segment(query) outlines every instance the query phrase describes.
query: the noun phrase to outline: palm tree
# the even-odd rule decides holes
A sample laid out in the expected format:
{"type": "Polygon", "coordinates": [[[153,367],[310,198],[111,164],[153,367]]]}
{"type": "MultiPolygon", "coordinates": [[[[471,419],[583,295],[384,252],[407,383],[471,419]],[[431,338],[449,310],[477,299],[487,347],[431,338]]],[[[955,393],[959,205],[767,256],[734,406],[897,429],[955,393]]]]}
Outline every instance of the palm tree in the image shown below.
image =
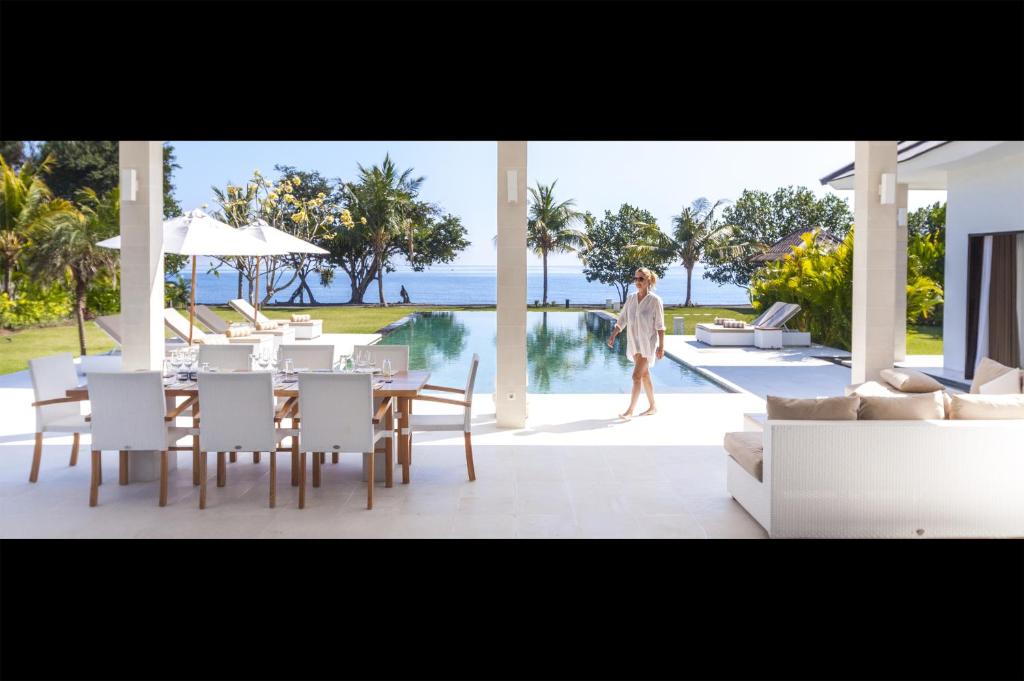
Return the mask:
{"type": "Polygon", "coordinates": [[[28,159],[16,173],[0,156],[0,264],[3,268],[3,292],[10,297],[14,296],[13,275],[19,264],[22,255],[30,244],[30,235],[43,219],[70,210],[68,202],[53,201],[52,193],[41,177],[42,173],[49,172],[54,162],[53,157],[49,156],[37,165],[28,159]]]}
{"type": "Polygon", "coordinates": [[[638,253],[648,253],[656,250],[671,253],[674,257],[679,259],[686,270],[686,292],[685,307],[693,306],[691,291],[693,267],[709,252],[718,249],[728,229],[716,220],[715,211],[727,201],[722,198],[713,204],[707,199],[702,197],[692,202],[691,206],[683,208],[680,214],[672,218],[673,229],[670,235],[664,233],[653,224],[645,226],[644,234],[645,242],[631,245],[638,253]]]}
{"type": "Polygon", "coordinates": [[[582,218],[582,214],[574,209],[575,202],[571,199],[558,203],[554,197],[554,190],[557,180],[546,186],[538,183],[536,188],[530,187],[531,201],[527,231],[527,247],[543,259],[543,303],[546,307],[548,300],[548,252],[558,253],[580,251],[590,247],[590,241],[584,232],[573,228],[582,218]]]}
{"type": "Polygon", "coordinates": [[[373,266],[378,282],[379,303],[383,307],[387,306],[383,292],[383,272],[387,262],[389,246],[396,237],[409,235],[414,227],[417,210],[415,200],[425,177],[412,177],[413,168],[399,172],[387,153],[382,164],[368,169],[358,164],[359,176],[358,182],[345,184],[345,191],[359,217],[365,219],[369,240],[374,256],[373,266]]]}
{"type": "Polygon", "coordinates": [[[102,273],[114,273],[118,261],[117,251],[97,246],[97,242],[119,233],[119,189],[115,189],[100,198],[92,189],[87,188],[79,191],[79,204],[78,209],[62,199],[56,199],[51,203],[62,203],[61,209],[44,216],[35,227],[31,255],[31,269],[34,276],[56,279],[63,279],[68,273],[74,286],[75,310],[81,354],[86,355],[84,322],[87,293],[92,282],[102,273]]]}

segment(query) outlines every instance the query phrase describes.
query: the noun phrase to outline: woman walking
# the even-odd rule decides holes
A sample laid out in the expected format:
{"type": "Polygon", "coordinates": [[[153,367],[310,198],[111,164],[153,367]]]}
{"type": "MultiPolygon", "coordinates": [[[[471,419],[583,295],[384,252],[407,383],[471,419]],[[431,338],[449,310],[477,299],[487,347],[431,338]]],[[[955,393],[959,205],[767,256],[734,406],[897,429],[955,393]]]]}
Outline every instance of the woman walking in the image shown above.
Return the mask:
{"type": "Polygon", "coordinates": [[[624,327],[627,332],[627,354],[635,364],[632,376],[632,392],[629,408],[619,416],[624,419],[632,418],[639,396],[642,383],[650,406],[640,415],[654,415],[657,411],[649,368],[664,356],[664,313],[662,299],[653,293],[657,280],[657,275],[647,268],[639,268],[635,274],[636,292],[629,296],[608,340],[608,346],[613,347],[616,338],[624,327]]]}

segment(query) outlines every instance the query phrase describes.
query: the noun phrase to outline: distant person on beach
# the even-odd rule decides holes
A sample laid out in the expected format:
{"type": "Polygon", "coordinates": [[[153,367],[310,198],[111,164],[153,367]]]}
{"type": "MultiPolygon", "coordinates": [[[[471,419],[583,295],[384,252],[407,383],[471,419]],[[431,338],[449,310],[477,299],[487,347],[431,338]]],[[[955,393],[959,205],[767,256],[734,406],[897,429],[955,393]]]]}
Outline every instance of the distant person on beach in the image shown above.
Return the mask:
{"type": "Polygon", "coordinates": [[[632,377],[632,390],[629,408],[619,416],[624,419],[630,419],[637,404],[642,384],[649,402],[649,408],[640,415],[654,415],[657,411],[649,367],[664,357],[664,338],[665,332],[663,303],[660,297],[652,292],[657,282],[657,275],[647,268],[640,268],[635,273],[636,292],[628,297],[608,340],[608,347],[613,347],[616,338],[625,327],[627,334],[626,352],[635,365],[632,377]]]}
{"type": "Polygon", "coordinates": [[[400,291],[401,299],[402,297],[402,302],[407,304],[411,302],[409,295],[403,284],[400,291]]]}

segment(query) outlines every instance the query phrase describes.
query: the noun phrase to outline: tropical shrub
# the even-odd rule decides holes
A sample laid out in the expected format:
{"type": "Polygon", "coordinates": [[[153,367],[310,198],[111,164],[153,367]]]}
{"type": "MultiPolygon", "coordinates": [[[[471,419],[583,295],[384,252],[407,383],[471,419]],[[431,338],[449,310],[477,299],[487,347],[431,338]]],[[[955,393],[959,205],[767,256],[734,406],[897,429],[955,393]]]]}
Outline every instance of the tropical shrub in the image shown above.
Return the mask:
{"type": "Polygon", "coordinates": [[[71,315],[73,307],[72,298],[63,282],[44,286],[28,277],[18,276],[18,295],[13,300],[8,294],[0,292],[0,327],[11,329],[18,329],[31,326],[56,324],[64,321],[71,315]]]}
{"type": "Polygon", "coordinates": [[[923,233],[912,233],[908,242],[908,324],[942,325],[945,243],[943,231],[934,231],[923,233]]]}

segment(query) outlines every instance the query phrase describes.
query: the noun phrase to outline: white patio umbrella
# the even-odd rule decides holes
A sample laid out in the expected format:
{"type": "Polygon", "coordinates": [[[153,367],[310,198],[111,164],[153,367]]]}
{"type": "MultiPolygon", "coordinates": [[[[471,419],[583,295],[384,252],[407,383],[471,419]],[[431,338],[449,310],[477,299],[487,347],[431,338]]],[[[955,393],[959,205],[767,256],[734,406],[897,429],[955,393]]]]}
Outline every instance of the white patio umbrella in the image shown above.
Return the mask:
{"type": "MultiPolygon", "coordinates": [[[[200,209],[196,209],[184,215],[163,222],[163,252],[189,256],[192,258],[191,281],[191,294],[189,344],[191,342],[194,323],[197,256],[261,256],[278,254],[275,250],[265,242],[210,216],[200,209]]],[[[115,249],[121,249],[121,237],[117,236],[97,243],[98,246],[115,249]]]]}
{"type": "MultiPolygon", "coordinates": [[[[281,255],[293,253],[305,253],[321,255],[329,254],[327,250],[289,234],[268,224],[265,220],[259,219],[253,223],[244,227],[240,231],[261,241],[274,250],[274,255],[281,255]]],[[[256,292],[254,309],[256,314],[259,309],[259,258],[257,258],[256,267],[256,292]]]]}

